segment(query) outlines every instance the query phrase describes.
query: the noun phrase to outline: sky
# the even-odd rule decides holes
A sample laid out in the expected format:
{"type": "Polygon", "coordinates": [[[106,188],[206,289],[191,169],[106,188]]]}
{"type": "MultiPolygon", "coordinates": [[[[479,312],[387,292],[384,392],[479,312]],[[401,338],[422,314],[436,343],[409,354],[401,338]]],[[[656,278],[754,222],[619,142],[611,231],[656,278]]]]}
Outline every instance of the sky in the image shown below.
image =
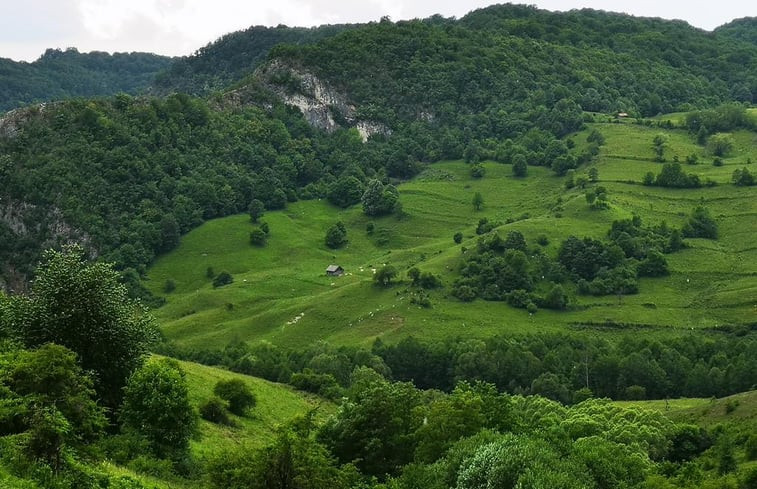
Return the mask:
{"type": "MultiPolygon", "coordinates": [[[[83,53],[91,51],[124,52],[140,51],[172,56],[188,55],[224,34],[256,25],[270,25],[309,26],[327,24],[377,21],[384,15],[396,20],[427,17],[437,13],[449,17],[461,17],[471,10],[493,4],[496,0],[196,0],[0,0],[0,58],[30,61],[37,59],[47,48],[76,48],[83,53]]],[[[709,30],[737,18],[757,15],[757,1],[748,0],[522,0],[540,8],[563,11],[578,8],[589,8],[628,13],[632,15],[684,20],[697,27],[709,30]]]]}

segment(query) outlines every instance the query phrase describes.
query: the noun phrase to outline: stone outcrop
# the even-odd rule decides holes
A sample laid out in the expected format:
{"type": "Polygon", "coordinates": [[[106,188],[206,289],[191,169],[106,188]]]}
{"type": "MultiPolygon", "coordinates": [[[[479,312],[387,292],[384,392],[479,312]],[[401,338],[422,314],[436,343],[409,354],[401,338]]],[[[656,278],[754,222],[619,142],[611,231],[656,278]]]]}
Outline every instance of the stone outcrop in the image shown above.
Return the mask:
{"type": "Polygon", "coordinates": [[[391,130],[383,124],[375,121],[363,120],[358,119],[356,107],[349,101],[348,97],[312,73],[306,70],[287,65],[280,61],[274,61],[263,66],[256,71],[256,78],[267,88],[287,104],[297,107],[311,126],[330,132],[342,127],[356,127],[364,142],[374,134],[391,134],[391,130]]]}

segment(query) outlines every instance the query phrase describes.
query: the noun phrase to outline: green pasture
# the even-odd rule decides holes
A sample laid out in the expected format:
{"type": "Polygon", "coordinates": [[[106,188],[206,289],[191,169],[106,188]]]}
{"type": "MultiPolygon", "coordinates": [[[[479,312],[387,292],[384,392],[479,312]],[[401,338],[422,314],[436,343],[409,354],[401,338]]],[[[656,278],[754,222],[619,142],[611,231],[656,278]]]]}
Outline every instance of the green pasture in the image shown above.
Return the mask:
{"type": "MultiPolygon", "coordinates": [[[[663,130],[630,123],[596,123],[572,137],[580,148],[591,129],[597,128],[607,140],[594,164],[599,172],[599,183],[608,189],[610,210],[590,210],[581,188],[564,189],[565,179],[544,168],[530,167],[527,178],[513,178],[510,165],[485,162],[486,177],[471,179],[468,165],[458,161],[434,163],[414,179],[399,186],[405,216],[373,219],[363,215],[359,205],[343,211],[324,201],[296,201],[282,211],[268,212],[263,218],[272,229],[266,247],[251,247],[248,236],[254,226],[245,214],[209,221],[183,237],[177,250],[156,260],[145,284],[155,293],[167,297],[167,304],[155,312],[167,336],[183,345],[202,348],[221,348],[232,339],[265,340],[288,346],[305,346],[321,339],[340,344],[369,344],[378,336],[390,342],[411,334],[421,338],[474,337],[572,329],[586,323],[632,323],[661,332],[752,322],[757,318],[757,190],[730,184],[732,170],[746,166],[747,157],[757,163],[757,134],[743,131],[733,134],[737,146],[721,167],[714,167],[705,149],[683,130],[663,130]],[[496,302],[462,303],[448,295],[462,254],[461,248],[476,246],[475,226],[481,217],[501,222],[499,234],[520,230],[532,246],[540,234],[550,238],[545,251],[555,254],[560,242],[569,235],[603,237],[614,220],[639,215],[646,224],[666,223],[681,227],[689,212],[702,202],[720,224],[720,240],[688,239],[688,249],[668,256],[671,276],[641,281],[641,293],[633,296],[575,297],[575,307],[566,313],[541,310],[534,315],[496,302]],[[640,181],[646,171],[658,172],[662,164],[654,161],[652,138],[662,131],[668,136],[667,161],[697,153],[700,165],[681,164],[686,171],[717,181],[717,186],[698,189],[671,189],[641,186],[640,181]],[[433,307],[426,310],[410,303],[411,291],[404,272],[412,266],[441,275],[445,288],[430,293],[433,307]],[[329,250],[324,243],[325,230],[340,219],[347,226],[349,244],[338,250],[329,250]],[[372,285],[373,270],[389,263],[400,271],[400,281],[386,290],[372,285]],[[233,274],[235,283],[214,290],[206,273],[208,267],[233,274]],[[345,267],[345,277],[326,277],[325,268],[332,263],[345,267]],[[484,196],[484,209],[475,212],[470,202],[477,191],[484,196]],[[176,283],[176,290],[166,295],[163,288],[168,278],[176,283]],[[464,242],[455,246],[451,236],[460,230],[464,235],[464,242]],[[368,236],[365,225],[373,221],[376,230],[368,236]]],[[[576,169],[576,177],[587,174],[588,167],[576,169]]]]}

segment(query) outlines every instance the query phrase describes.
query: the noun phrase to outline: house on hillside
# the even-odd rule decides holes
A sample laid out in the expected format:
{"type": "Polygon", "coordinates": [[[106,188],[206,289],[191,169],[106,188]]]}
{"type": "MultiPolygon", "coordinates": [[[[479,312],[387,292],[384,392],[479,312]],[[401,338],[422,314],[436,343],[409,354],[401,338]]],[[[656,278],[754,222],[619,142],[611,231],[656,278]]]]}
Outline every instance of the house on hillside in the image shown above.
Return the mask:
{"type": "Polygon", "coordinates": [[[331,276],[341,276],[344,274],[344,270],[341,266],[332,264],[327,267],[326,271],[326,275],[331,276]]]}
{"type": "Polygon", "coordinates": [[[620,112],[617,114],[617,118],[626,118],[630,115],[628,113],[624,112],[620,112]]]}

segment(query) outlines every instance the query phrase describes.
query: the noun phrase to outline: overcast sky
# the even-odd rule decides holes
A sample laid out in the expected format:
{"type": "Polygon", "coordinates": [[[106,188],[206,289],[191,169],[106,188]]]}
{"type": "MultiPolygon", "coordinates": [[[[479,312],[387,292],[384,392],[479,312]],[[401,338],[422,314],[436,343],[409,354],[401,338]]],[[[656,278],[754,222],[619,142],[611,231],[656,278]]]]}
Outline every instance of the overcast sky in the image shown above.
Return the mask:
{"type": "MultiPolygon", "coordinates": [[[[270,25],[309,26],[331,23],[369,22],[387,15],[393,20],[426,17],[436,13],[446,16],[461,17],[471,10],[489,5],[494,1],[464,0],[0,0],[0,57],[31,61],[36,59],[48,48],[75,47],[83,52],[95,50],[113,52],[144,51],[167,55],[187,55],[224,34],[254,25],[270,25]]],[[[695,26],[710,30],[735,18],[757,15],[757,0],[525,0],[521,2],[552,10],[567,10],[584,7],[629,13],[634,15],[683,19],[695,26]]]]}

